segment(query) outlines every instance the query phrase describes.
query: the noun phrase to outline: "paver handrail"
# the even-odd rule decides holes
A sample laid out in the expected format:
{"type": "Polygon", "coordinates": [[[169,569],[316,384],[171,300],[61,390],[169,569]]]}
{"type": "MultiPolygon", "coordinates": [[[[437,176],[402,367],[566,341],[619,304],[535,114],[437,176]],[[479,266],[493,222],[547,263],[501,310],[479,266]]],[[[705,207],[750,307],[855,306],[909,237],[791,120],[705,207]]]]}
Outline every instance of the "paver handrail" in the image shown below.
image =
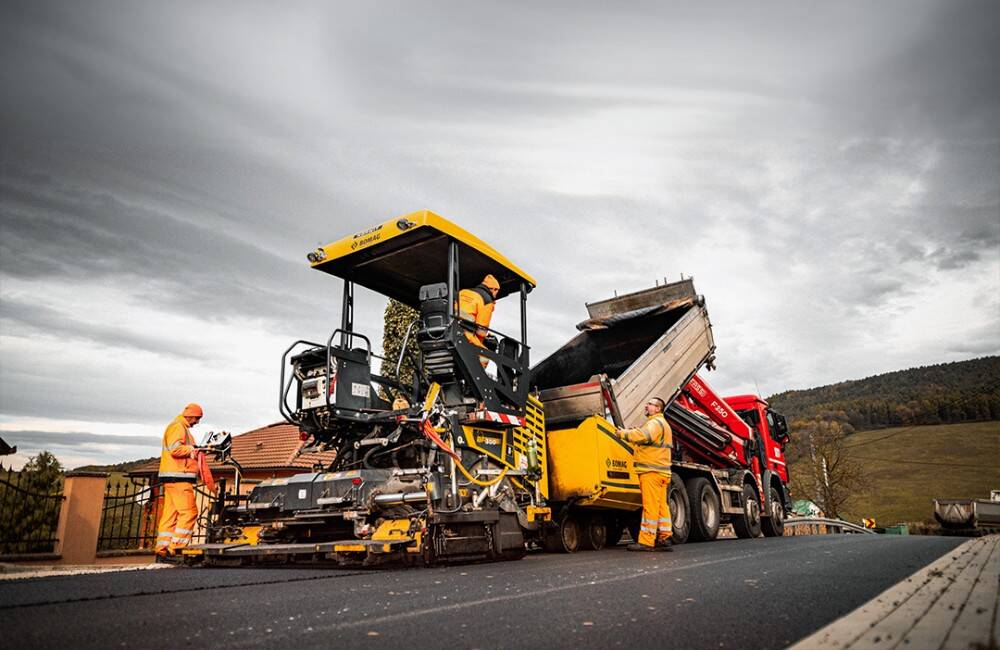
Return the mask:
{"type": "Polygon", "coordinates": [[[802,525],[825,525],[832,528],[840,528],[842,533],[849,533],[876,534],[876,532],[859,525],[839,519],[835,519],[820,517],[793,517],[785,520],[785,526],[802,525]]]}

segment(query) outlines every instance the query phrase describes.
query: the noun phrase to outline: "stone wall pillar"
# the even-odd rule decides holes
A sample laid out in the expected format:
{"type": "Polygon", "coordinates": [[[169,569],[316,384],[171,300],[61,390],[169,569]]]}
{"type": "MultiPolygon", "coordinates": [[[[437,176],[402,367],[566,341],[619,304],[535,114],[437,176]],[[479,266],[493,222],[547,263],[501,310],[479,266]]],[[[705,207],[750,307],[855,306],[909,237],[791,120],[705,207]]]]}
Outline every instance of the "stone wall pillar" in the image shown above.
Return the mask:
{"type": "Polygon", "coordinates": [[[100,529],[104,497],[108,474],[101,472],[70,472],[65,476],[64,494],[65,498],[60,513],[55,551],[60,557],[59,564],[93,564],[96,559],[98,537],[100,529]]]}

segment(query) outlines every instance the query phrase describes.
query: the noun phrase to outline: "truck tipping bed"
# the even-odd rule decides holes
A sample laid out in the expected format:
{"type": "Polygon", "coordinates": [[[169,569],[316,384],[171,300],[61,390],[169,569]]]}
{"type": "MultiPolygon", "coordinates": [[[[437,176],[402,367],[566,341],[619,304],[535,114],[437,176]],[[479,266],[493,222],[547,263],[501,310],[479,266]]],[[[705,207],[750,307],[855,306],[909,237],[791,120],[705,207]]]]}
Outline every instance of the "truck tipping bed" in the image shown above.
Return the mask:
{"type": "Polygon", "coordinates": [[[710,322],[702,297],[695,292],[692,279],[687,279],[587,305],[590,318],[577,326],[580,333],[532,369],[532,385],[540,390],[539,397],[545,405],[546,421],[551,424],[578,423],[591,415],[608,413],[618,426],[638,426],[644,421],[643,406],[653,395],[671,403],[686,383],[704,364],[712,362],[715,348],[710,322]]]}

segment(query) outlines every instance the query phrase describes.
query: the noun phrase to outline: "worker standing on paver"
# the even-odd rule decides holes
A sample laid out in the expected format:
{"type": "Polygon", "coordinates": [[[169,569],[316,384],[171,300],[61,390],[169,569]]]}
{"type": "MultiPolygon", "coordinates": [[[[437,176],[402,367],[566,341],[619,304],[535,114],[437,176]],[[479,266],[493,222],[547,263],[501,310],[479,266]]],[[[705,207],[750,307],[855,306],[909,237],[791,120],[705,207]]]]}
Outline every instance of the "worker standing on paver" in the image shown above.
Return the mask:
{"type": "MultiPolygon", "coordinates": [[[[475,330],[466,330],[466,337],[469,342],[481,348],[486,347],[485,342],[500,287],[498,281],[492,274],[488,274],[479,285],[471,289],[464,289],[459,292],[459,315],[462,320],[476,325],[475,330]]],[[[480,357],[481,365],[485,368],[489,361],[484,357],[480,357]]]]}
{"type": "Polygon", "coordinates": [[[195,499],[194,488],[199,476],[197,456],[198,452],[190,428],[196,425],[203,416],[203,409],[197,404],[187,404],[182,413],[167,426],[163,437],[159,475],[163,491],[163,511],[159,522],[156,552],[158,561],[170,559],[190,543],[198,512],[195,499]]]}
{"type": "Polygon", "coordinates": [[[638,474],[643,506],[638,539],[626,548],[630,551],[671,551],[671,540],[672,531],[668,497],[671,472],[672,433],[663,413],[665,402],[657,397],[653,397],[645,404],[646,422],[641,428],[617,429],[616,436],[634,446],[634,467],[638,474]]]}

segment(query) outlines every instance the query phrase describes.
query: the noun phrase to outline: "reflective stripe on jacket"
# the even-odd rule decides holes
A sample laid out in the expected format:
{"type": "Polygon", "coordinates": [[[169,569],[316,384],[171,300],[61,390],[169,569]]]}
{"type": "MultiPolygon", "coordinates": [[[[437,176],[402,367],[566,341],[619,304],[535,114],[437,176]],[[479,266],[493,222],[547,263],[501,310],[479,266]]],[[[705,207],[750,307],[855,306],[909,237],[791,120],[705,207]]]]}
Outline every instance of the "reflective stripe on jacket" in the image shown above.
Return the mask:
{"type": "Polygon", "coordinates": [[[616,431],[616,436],[633,445],[634,466],[637,473],[655,472],[669,474],[671,470],[671,458],[672,436],[671,430],[662,412],[648,418],[647,422],[639,428],[616,431]]]}
{"type": "Polygon", "coordinates": [[[159,474],[160,480],[167,480],[196,481],[198,477],[198,468],[197,461],[191,457],[195,442],[188,425],[183,416],[178,416],[167,426],[163,438],[159,474]]]}
{"type": "MultiPolygon", "coordinates": [[[[459,315],[461,319],[484,328],[489,328],[495,304],[491,295],[484,289],[477,287],[473,289],[464,289],[459,292],[459,315]]],[[[466,330],[466,338],[475,345],[483,348],[483,341],[488,333],[484,330],[474,331],[466,330]]]]}

